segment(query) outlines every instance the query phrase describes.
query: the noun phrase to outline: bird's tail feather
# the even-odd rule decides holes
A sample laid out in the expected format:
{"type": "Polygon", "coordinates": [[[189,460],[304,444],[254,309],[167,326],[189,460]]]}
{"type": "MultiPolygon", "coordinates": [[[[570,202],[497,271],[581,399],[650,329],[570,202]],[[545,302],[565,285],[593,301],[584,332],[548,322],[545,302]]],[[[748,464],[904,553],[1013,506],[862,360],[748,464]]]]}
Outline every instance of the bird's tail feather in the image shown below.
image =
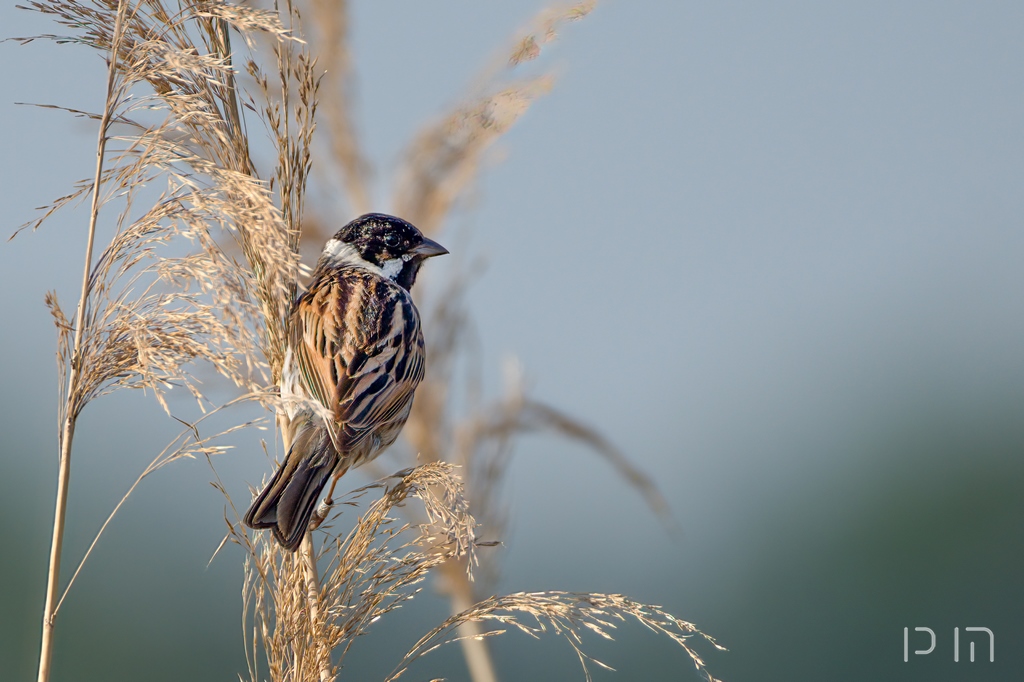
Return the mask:
{"type": "Polygon", "coordinates": [[[253,502],[243,519],[245,525],[255,529],[271,528],[278,542],[285,548],[291,551],[297,549],[308,526],[322,491],[332,474],[338,461],[338,455],[324,428],[310,425],[299,431],[284,462],[278,469],[269,483],[253,502]]]}

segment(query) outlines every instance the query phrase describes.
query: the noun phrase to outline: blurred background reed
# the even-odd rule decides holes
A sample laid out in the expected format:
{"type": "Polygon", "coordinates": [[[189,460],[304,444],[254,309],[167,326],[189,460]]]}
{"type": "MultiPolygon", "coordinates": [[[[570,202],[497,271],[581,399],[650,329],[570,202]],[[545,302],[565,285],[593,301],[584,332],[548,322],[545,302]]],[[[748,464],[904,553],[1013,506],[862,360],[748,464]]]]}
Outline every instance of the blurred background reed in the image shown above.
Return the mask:
{"type": "MultiPolygon", "coordinates": [[[[496,590],[567,589],[623,592],[694,621],[732,649],[711,659],[712,671],[726,679],[1004,679],[1021,670],[1022,543],[1024,418],[1024,234],[1021,223],[1024,10],[1011,4],[978,6],[939,2],[830,8],[804,3],[607,4],[565,34],[553,53],[560,67],[555,87],[501,141],[472,198],[457,209],[450,234],[472,234],[462,251],[487,263],[467,293],[486,391],[500,392],[502,358],[516,356],[532,394],[592,422],[657,480],[682,531],[674,538],[612,470],[581,447],[545,437],[522,438],[508,478],[510,518],[496,590]],[[981,625],[996,632],[996,663],[953,663],[952,628],[981,625]],[[903,663],[903,627],[930,626],[940,636],[935,653],[903,663]]],[[[104,538],[61,612],[54,679],[232,679],[245,669],[239,620],[242,572],[227,552],[205,566],[223,534],[222,501],[203,462],[183,462],[146,481],[104,538]]],[[[74,291],[80,271],[82,225],[67,215],[0,248],[4,304],[1,512],[0,669],[5,679],[29,679],[34,672],[56,461],[54,335],[42,293],[74,291]]],[[[389,179],[409,138],[456,102],[477,71],[545,3],[524,1],[496,6],[449,2],[351,3],[357,134],[379,171],[369,189],[373,208],[387,208],[389,179]]],[[[97,109],[102,96],[103,66],[73,47],[2,44],[2,198],[10,233],[40,205],[91,171],[94,130],[83,122],[11,103],[23,100],[97,109]]],[[[75,558],[154,451],[178,431],[153,402],[122,392],[90,407],[79,428],[66,551],[75,558]]],[[[447,613],[445,598],[427,593],[369,635],[346,665],[351,679],[382,678],[403,651],[447,613]]],[[[615,644],[588,647],[626,679],[677,679],[695,674],[681,651],[637,628],[624,628],[615,644]]],[[[493,644],[504,679],[581,677],[574,654],[558,641],[535,643],[511,636],[493,644]]],[[[237,502],[269,467],[254,432],[217,465],[237,502]]],[[[52,31],[44,20],[8,6],[0,15],[7,36],[52,31]]],[[[425,658],[421,674],[463,679],[457,647],[425,658]]]]}

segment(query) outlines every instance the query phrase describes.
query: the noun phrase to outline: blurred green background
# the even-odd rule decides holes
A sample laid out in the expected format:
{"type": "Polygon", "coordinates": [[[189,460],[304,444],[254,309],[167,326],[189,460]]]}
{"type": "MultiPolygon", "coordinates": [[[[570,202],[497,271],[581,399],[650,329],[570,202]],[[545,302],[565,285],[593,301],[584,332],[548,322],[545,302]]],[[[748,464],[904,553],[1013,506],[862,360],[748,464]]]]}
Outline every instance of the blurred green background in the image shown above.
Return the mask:
{"type": "MultiPolygon", "coordinates": [[[[901,2],[881,3],[608,2],[565,33],[555,52],[559,81],[502,142],[507,159],[486,172],[477,199],[458,214],[489,266],[469,295],[491,388],[499,387],[501,358],[517,355],[535,395],[596,425],[659,482],[683,531],[673,538],[605,465],[581,448],[540,436],[521,440],[509,484],[513,523],[499,552],[504,570],[498,591],[557,589],[621,592],[697,623],[731,650],[706,653],[712,672],[726,680],[1008,680],[1024,672],[1024,494],[1024,191],[1024,7],[1018,3],[901,2]],[[997,660],[968,663],[965,626],[994,630],[997,660]],[[927,626],[939,636],[935,652],[903,662],[903,628],[911,628],[911,648],[925,648],[927,626]],[[961,628],[961,662],[953,663],[953,628],[961,628]]],[[[103,538],[59,615],[54,680],[229,680],[245,670],[240,619],[241,552],[228,548],[206,566],[223,533],[223,502],[205,462],[179,462],[145,481],[103,538]]],[[[0,460],[0,680],[33,679],[56,473],[56,342],[42,294],[54,288],[70,310],[80,276],[84,221],[71,212],[0,247],[3,453],[0,460]]],[[[380,171],[380,199],[404,141],[454,100],[478,68],[543,2],[353,2],[361,132],[380,171]]],[[[13,104],[28,101],[97,109],[102,94],[102,60],[74,47],[1,43],[0,192],[8,233],[92,169],[94,130],[81,120],[13,104]]],[[[88,406],[76,438],[64,575],[68,576],[106,514],[176,428],[146,396],[123,392],[88,406]]],[[[428,592],[381,623],[358,645],[341,679],[380,680],[418,637],[446,615],[446,603],[428,592]]],[[[688,659],[670,643],[630,625],[611,643],[589,638],[586,650],[620,672],[593,671],[596,679],[696,679],[688,659]]],[[[582,679],[575,656],[563,642],[510,635],[494,643],[502,679],[582,679]]],[[[269,468],[252,431],[217,466],[236,501],[269,468]]],[[[430,655],[410,677],[467,679],[457,647],[430,655]]],[[[6,5],[0,15],[6,37],[54,31],[40,18],[6,5]]]]}

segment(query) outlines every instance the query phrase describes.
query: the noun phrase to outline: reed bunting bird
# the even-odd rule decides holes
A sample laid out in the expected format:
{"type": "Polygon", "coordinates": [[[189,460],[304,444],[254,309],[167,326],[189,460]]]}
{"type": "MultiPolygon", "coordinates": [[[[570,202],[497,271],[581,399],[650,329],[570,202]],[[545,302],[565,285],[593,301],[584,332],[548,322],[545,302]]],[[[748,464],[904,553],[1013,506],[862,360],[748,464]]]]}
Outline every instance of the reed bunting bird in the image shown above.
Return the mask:
{"type": "Polygon", "coordinates": [[[349,469],[371,460],[395,441],[410,414],[414,392],[424,373],[424,344],[418,312],[409,293],[423,260],[449,252],[404,220],[384,214],[367,214],[345,225],[326,243],[307,290],[295,299],[290,316],[290,335],[282,373],[281,392],[295,433],[287,457],[265,489],[256,498],[244,517],[244,523],[254,529],[271,528],[279,544],[294,551],[301,542],[325,484],[333,478],[328,501],[339,478],[349,469]]]}

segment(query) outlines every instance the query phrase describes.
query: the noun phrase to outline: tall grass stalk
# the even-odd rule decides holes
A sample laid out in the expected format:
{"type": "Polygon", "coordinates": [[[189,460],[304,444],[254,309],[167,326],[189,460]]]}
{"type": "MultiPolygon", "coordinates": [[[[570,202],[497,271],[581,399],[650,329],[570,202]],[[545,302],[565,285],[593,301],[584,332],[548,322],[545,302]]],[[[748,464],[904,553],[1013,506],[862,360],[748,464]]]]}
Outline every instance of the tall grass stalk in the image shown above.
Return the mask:
{"type": "MultiPolygon", "coordinates": [[[[107,64],[106,94],[101,114],[82,114],[98,122],[95,175],[55,202],[31,226],[37,227],[54,212],[88,193],[90,199],[82,284],[73,324],[67,320],[53,292],[46,297],[57,326],[61,383],[58,479],[37,680],[44,682],[51,677],[56,616],[72,582],[59,594],[74,435],[82,410],[95,397],[122,387],[150,388],[166,410],[163,392],[175,384],[187,388],[207,410],[187,367],[196,361],[207,361],[217,371],[259,395],[259,363],[251,351],[257,342],[245,320],[254,316],[235,265],[211,237],[216,225],[238,229],[251,251],[277,255],[262,232],[251,239],[244,227],[260,217],[274,221],[276,213],[259,186],[231,172],[248,164],[239,154],[239,126],[231,144],[231,129],[218,114],[230,117],[235,88],[225,85],[232,72],[224,54],[228,24],[284,37],[284,30],[269,15],[203,2],[168,12],[157,2],[67,2],[33,2],[30,8],[54,16],[59,23],[72,29],[72,35],[42,37],[85,45],[103,53],[107,64]],[[101,213],[111,200],[121,201],[113,236],[97,260],[94,256],[101,213]],[[162,175],[170,186],[142,213],[132,208],[143,186],[162,175]],[[155,257],[155,252],[176,238],[200,242],[200,251],[184,257],[155,257]],[[196,50],[190,36],[196,26],[214,50],[196,50]],[[210,303],[211,291],[234,303],[221,308],[210,303]],[[152,88],[153,94],[137,97],[143,83],[152,88]],[[109,160],[111,139],[121,142],[109,160]],[[162,109],[168,114],[162,121],[151,114],[162,109]],[[115,124],[123,132],[112,136],[115,124]]],[[[217,451],[196,434],[196,441],[163,452],[140,477],[176,458],[217,451]]],[[[287,256],[279,266],[251,279],[271,293],[266,302],[285,300],[272,289],[271,276],[295,282],[287,256]]]]}
{"type": "Polygon", "coordinates": [[[115,75],[118,67],[117,58],[123,15],[122,4],[125,0],[119,0],[112,36],[108,65],[105,104],[99,125],[96,156],[96,168],[93,181],[81,290],[75,319],[73,347],[64,404],[62,408],[63,422],[59,442],[59,464],[57,493],[47,577],[47,585],[44,609],[37,680],[43,682],[49,681],[53,649],[53,639],[57,607],[60,569],[71,468],[72,444],[78,413],[73,407],[78,395],[78,381],[81,368],[81,354],[86,307],[90,297],[90,279],[96,230],[100,207],[100,192],[107,139],[113,105],[115,75]]]}

